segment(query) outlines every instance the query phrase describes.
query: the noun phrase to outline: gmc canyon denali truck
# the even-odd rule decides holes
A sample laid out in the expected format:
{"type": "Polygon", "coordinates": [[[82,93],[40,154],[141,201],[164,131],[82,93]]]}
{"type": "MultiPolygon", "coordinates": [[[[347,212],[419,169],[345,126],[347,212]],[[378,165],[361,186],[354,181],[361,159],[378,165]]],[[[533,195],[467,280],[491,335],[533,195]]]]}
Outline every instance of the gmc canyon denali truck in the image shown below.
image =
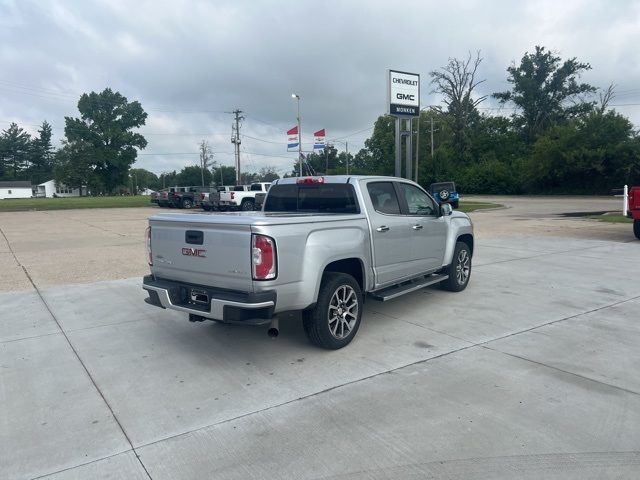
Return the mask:
{"type": "Polygon", "coordinates": [[[189,321],[215,320],[222,322],[260,325],[270,323],[269,335],[278,335],[278,313],[301,310],[305,333],[314,345],[329,349],[342,348],[353,339],[360,325],[365,295],[383,302],[436,283],[451,291],[463,291],[469,282],[474,242],[472,223],[466,214],[452,210],[449,204],[440,205],[417,184],[401,178],[364,176],[329,176],[280,179],[274,182],[267,194],[262,212],[199,213],[195,214],[165,213],[150,217],[147,232],[148,256],[151,274],[144,277],[143,287],[148,293],[147,304],[189,313],[189,321]]]}

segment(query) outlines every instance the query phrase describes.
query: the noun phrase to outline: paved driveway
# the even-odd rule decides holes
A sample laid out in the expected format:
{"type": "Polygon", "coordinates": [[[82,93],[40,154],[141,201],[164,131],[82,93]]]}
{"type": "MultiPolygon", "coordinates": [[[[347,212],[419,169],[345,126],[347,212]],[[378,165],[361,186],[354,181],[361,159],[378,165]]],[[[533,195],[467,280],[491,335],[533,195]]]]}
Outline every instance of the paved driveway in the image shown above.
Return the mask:
{"type": "Polygon", "coordinates": [[[629,277],[640,270],[640,243],[631,239],[579,239],[549,234],[489,233],[492,215],[508,215],[510,210],[474,216],[480,235],[469,289],[457,294],[429,288],[386,303],[367,302],[359,335],[349,347],[332,353],[309,346],[296,316],[283,319],[278,340],[267,339],[266,328],[242,328],[211,323],[191,324],[178,312],[159,310],[144,304],[139,277],[80,284],[32,287],[0,295],[0,478],[230,478],[375,478],[526,478],[640,478],[640,284],[629,277]]]}

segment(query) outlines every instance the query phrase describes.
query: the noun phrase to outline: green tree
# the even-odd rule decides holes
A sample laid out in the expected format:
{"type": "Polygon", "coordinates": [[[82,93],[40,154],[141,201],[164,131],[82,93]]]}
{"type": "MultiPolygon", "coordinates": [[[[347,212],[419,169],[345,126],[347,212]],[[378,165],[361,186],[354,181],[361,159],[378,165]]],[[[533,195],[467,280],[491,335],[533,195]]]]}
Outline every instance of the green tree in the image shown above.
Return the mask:
{"type": "Polygon", "coordinates": [[[119,93],[107,88],[99,93],[82,94],[78,103],[80,118],[65,117],[65,135],[69,144],[79,143],[88,156],[87,162],[95,167],[94,171],[109,192],[113,192],[117,185],[127,184],[129,167],[135,162],[137,155],[136,149],[144,149],[148,143],[141,134],[131,131],[145,124],[147,114],[138,101],[130,102],[119,93]]]}
{"type": "Polygon", "coordinates": [[[469,126],[478,117],[477,106],[486,99],[487,95],[474,96],[474,89],[486,80],[477,80],[477,71],[483,59],[481,59],[479,50],[474,59],[470,52],[466,60],[462,60],[450,57],[447,64],[439,70],[429,72],[431,83],[434,87],[433,92],[442,95],[442,100],[446,108],[445,120],[450,124],[453,136],[451,140],[457,155],[462,159],[467,149],[470,141],[468,132],[469,126]]]}
{"type": "Polygon", "coordinates": [[[596,90],[592,85],[578,82],[580,75],[592,67],[587,63],[578,62],[575,57],[564,61],[558,56],[537,45],[534,53],[525,53],[519,66],[513,65],[507,68],[508,76],[507,80],[511,85],[511,90],[494,93],[493,97],[503,103],[512,102],[520,111],[514,115],[514,121],[521,128],[528,142],[533,143],[538,135],[555,124],[587,113],[592,110],[595,104],[584,100],[585,95],[593,94],[596,90]]]}
{"type": "Polygon", "coordinates": [[[539,137],[533,146],[533,152],[526,165],[526,175],[530,182],[529,188],[536,192],[563,193],[608,193],[610,189],[640,180],[640,143],[629,120],[613,111],[604,114],[592,113],[581,118],[555,125],[539,137]]]}
{"type": "Polygon", "coordinates": [[[135,185],[139,191],[148,188],[153,190],[157,190],[161,188],[161,183],[157,175],[145,169],[139,168],[132,168],[129,172],[129,178],[133,180],[134,187],[135,185]]]}
{"type": "Polygon", "coordinates": [[[29,177],[34,184],[38,184],[51,179],[53,172],[53,157],[54,151],[52,145],[52,126],[45,120],[38,131],[38,137],[34,138],[31,143],[31,148],[28,172],[29,177]]]}
{"type": "Polygon", "coordinates": [[[163,172],[159,177],[158,184],[158,188],[162,189],[174,186],[177,186],[178,174],[175,170],[171,172],[163,172]]]}
{"type": "Polygon", "coordinates": [[[371,137],[365,141],[364,152],[359,152],[354,160],[354,164],[357,169],[374,175],[393,175],[395,171],[395,118],[386,115],[378,117],[375,123],[371,137]]]}
{"type": "Polygon", "coordinates": [[[93,193],[97,193],[101,190],[99,186],[99,182],[95,175],[95,167],[90,160],[88,152],[91,150],[91,146],[80,141],[70,142],[64,141],[62,147],[55,153],[54,160],[54,177],[57,183],[62,184],[73,189],[78,188],[82,196],[82,187],[88,187],[93,193]]]}
{"type": "Polygon", "coordinates": [[[26,173],[29,165],[29,161],[31,146],[31,139],[30,135],[15,123],[11,123],[9,127],[0,134],[0,178],[8,180],[28,180],[26,173]]]}
{"type": "Polygon", "coordinates": [[[213,177],[213,181],[217,186],[224,185],[229,186],[235,184],[236,175],[236,171],[235,167],[220,165],[213,169],[212,170],[213,177]]]}
{"type": "Polygon", "coordinates": [[[182,186],[194,186],[202,184],[202,178],[204,178],[205,185],[210,185],[213,181],[213,176],[211,171],[207,170],[203,172],[200,166],[186,166],[179,172],[177,180],[178,184],[182,186]]]}
{"type": "Polygon", "coordinates": [[[261,168],[258,174],[258,181],[265,182],[272,182],[280,177],[276,170],[274,166],[267,166],[261,168]]]}

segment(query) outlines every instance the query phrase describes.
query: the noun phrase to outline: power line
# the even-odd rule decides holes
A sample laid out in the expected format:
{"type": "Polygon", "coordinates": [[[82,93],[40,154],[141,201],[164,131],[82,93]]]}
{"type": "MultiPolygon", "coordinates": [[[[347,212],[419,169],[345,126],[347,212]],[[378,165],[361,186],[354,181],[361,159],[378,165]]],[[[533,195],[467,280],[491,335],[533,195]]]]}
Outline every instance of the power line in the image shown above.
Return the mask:
{"type": "Polygon", "coordinates": [[[350,134],[339,137],[335,137],[334,140],[340,140],[346,138],[348,138],[357,134],[362,133],[367,131],[372,130],[376,127],[374,126],[373,126],[354,132],[350,133],[350,134]]]}
{"type": "Polygon", "coordinates": [[[266,143],[281,145],[283,144],[283,142],[279,142],[263,139],[251,136],[246,134],[242,134],[243,139],[244,138],[248,138],[254,140],[260,141],[266,143]]]}

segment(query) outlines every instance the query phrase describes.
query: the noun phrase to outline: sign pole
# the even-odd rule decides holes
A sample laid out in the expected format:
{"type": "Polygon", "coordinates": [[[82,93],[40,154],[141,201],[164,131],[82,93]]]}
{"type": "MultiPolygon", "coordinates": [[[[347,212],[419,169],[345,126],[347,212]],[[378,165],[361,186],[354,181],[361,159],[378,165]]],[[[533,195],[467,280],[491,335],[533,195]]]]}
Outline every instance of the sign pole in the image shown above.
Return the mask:
{"type": "Polygon", "coordinates": [[[408,128],[408,132],[405,139],[405,154],[406,158],[405,165],[405,178],[412,180],[412,122],[412,118],[407,119],[408,128]]]}
{"type": "Polygon", "coordinates": [[[400,125],[402,121],[402,117],[396,117],[395,124],[395,177],[401,177],[401,127],[400,125]]]}

